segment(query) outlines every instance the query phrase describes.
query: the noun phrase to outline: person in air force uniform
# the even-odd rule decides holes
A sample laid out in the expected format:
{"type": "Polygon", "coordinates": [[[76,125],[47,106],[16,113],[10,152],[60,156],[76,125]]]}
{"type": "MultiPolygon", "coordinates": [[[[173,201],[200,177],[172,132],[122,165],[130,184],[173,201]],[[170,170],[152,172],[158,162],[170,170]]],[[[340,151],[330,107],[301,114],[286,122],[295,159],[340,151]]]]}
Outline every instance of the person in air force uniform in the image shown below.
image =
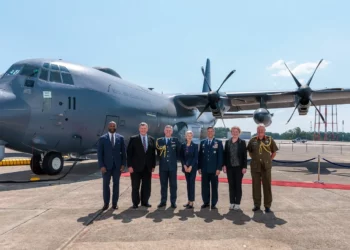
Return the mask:
{"type": "Polygon", "coordinates": [[[171,125],[167,125],[164,130],[165,136],[157,139],[156,143],[157,153],[159,160],[159,170],[161,189],[161,201],[157,208],[166,207],[168,188],[168,182],[170,185],[170,199],[172,208],[176,208],[177,192],[177,162],[179,155],[181,145],[176,137],[172,137],[173,129],[171,125]]]}
{"type": "Polygon", "coordinates": [[[202,183],[201,181],[202,189],[202,195],[203,203],[202,208],[209,207],[210,199],[210,183],[212,196],[211,203],[211,209],[216,209],[216,205],[218,201],[218,176],[222,168],[223,162],[223,145],[221,141],[214,138],[215,131],[213,127],[207,127],[207,134],[208,138],[201,141],[199,150],[198,161],[198,171],[202,176],[202,183]]]}
{"type": "Polygon", "coordinates": [[[102,173],[103,181],[103,193],[104,205],[102,209],[104,210],[108,209],[109,204],[110,200],[110,184],[111,176],[113,179],[113,187],[112,206],[114,210],[118,208],[117,204],[119,196],[119,182],[121,174],[123,171],[126,164],[126,153],[125,146],[124,137],[116,133],[116,122],[110,121],[108,128],[108,132],[100,137],[98,145],[98,161],[99,167],[102,173]]]}
{"type": "Polygon", "coordinates": [[[272,137],[265,135],[265,127],[263,124],[259,124],[257,128],[257,135],[250,140],[248,144],[247,149],[251,158],[251,163],[250,163],[252,179],[252,188],[254,204],[253,211],[257,211],[260,210],[261,202],[261,181],[263,186],[264,200],[265,212],[269,213],[272,201],[271,176],[272,161],[274,158],[278,149],[276,144],[272,137]]]}

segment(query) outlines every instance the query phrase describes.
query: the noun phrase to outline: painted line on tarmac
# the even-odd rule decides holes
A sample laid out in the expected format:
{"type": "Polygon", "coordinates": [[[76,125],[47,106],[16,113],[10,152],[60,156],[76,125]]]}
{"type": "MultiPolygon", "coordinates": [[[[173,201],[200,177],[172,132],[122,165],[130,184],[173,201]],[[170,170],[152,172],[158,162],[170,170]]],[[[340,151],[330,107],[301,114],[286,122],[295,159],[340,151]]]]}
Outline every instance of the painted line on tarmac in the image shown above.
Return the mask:
{"type": "MultiPolygon", "coordinates": [[[[295,187],[309,188],[330,189],[350,190],[350,185],[344,184],[321,183],[303,182],[287,181],[273,180],[272,179],[271,184],[274,186],[295,187]]],[[[252,180],[250,179],[243,179],[241,184],[252,184],[252,180]]],[[[227,178],[219,178],[219,182],[225,183],[229,183],[228,182],[227,178]]],[[[186,180],[185,176],[181,175],[178,175],[177,178],[179,180],[186,180]]],[[[160,179],[159,174],[152,174],[152,178],[156,179],[160,179]]],[[[129,177],[131,173],[123,173],[122,176],[125,177],[129,177]]],[[[201,177],[197,175],[196,180],[197,181],[201,181],[201,177]]]]}

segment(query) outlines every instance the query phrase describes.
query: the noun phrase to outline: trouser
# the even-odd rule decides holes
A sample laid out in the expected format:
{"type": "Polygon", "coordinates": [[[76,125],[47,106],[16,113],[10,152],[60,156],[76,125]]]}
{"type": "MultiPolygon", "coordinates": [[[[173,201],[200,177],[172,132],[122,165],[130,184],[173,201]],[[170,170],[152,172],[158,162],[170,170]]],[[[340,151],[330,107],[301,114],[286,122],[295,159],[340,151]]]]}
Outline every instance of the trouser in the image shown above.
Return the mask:
{"type": "Polygon", "coordinates": [[[170,198],[171,204],[175,204],[177,199],[177,171],[175,170],[173,171],[161,171],[159,172],[160,176],[161,192],[161,203],[166,203],[167,199],[168,188],[168,184],[169,182],[170,190],[170,198]]]}
{"type": "Polygon", "coordinates": [[[121,174],[120,168],[119,170],[114,164],[112,169],[107,169],[107,172],[106,172],[102,175],[103,179],[103,192],[104,204],[107,205],[109,204],[110,200],[110,184],[111,176],[113,179],[113,187],[112,204],[116,206],[119,198],[119,182],[121,174]]]}
{"type": "Polygon", "coordinates": [[[185,173],[186,180],[187,184],[187,191],[188,201],[193,202],[195,199],[195,186],[196,172],[198,171],[191,169],[193,170],[189,173],[185,173]]]}
{"type": "Polygon", "coordinates": [[[131,173],[130,178],[131,176],[132,192],[132,199],[133,205],[134,205],[138,206],[141,200],[141,204],[144,205],[148,204],[151,193],[151,182],[152,174],[145,165],[143,171],[139,172],[135,172],[131,173]],[[141,193],[140,190],[140,185],[141,187],[141,193]]]}
{"type": "Polygon", "coordinates": [[[230,204],[235,204],[239,205],[241,201],[242,195],[242,178],[243,180],[242,168],[239,166],[235,167],[226,167],[227,172],[227,176],[229,185],[229,190],[230,204]]]}
{"type": "Polygon", "coordinates": [[[214,206],[217,204],[218,200],[218,175],[217,177],[216,173],[203,173],[202,171],[202,182],[201,180],[202,195],[203,203],[206,205],[208,205],[210,201],[210,184],[211,186],[211,193],[212,197],[211,201],[211,205],[214,206]]]}
{"type": "Polygon", "coordinates": [[[255,171],[251,171],[252,179],[252,189],[254,205],[258,207],[262,206],[261,205],[261,181],[262,181],[264,197],[264,206],[270,208],[271,206],[272,200],[271,179],[271,168],[267,169],[266,170],[264,166],[261,166],[261,171],[259,172],[255,171]]]}

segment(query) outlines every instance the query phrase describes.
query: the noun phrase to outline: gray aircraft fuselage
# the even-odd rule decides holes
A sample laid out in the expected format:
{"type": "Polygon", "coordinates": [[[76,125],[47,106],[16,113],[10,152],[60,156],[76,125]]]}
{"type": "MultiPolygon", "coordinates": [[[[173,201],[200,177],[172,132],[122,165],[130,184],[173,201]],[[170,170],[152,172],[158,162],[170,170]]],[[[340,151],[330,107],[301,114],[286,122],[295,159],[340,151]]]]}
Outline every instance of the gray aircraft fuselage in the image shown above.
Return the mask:
{"type": "MultiPolygon", "coordinates": [[[[99,137],[107,131],[108,121],[114,121],[118,124],[117,132],[124,136],[127,142],[130,136],[138,133],[138,126],[140,122],[146,122],[149,126],[149,134],[157,138],[162,136],[165,125],[169,124],[174,126],[174,136],[183,138],[185,130],[189,129],[194,132],[194,137],[198,139],[205,137],[206,127],[215,125],[216,120],[211,113],[206,113],[196,120],[199,113],[197,109],[187,109],[177,104],[171,95],[161,94],[143,87],[133,84],[115,76],[108,74],[97,69],[74,64],[59,60],[34,59],[14,63],[19,66],[29,65],[40,69],[35,77],[17,74],[13,75],[4,74],[0,80],[0,141],[8,147],[22,152],[35,153],[53,151],[63,153],[75,153],[81,155],[96,152],[96,148],[99,137]],[[39,79],[44,63],[66,67],[73,78],[74,84],[52,82],[49,75],[47,81],[39,79]]],[[[49,74],[54,74],[54,68],[49,74]]]]}

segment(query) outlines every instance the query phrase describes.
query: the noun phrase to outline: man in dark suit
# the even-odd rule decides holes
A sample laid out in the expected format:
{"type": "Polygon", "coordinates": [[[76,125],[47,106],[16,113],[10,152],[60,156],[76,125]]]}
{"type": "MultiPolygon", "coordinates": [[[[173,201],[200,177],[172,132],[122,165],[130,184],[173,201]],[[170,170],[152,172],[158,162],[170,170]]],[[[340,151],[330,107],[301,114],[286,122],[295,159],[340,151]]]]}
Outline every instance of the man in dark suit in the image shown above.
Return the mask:
{"type": "Polygon", "coordinates": [[[118,208],[117,204],[119,196],[119,183],[121,172],[123,171],[126,164],[126,157],[124,137],[116,133],[116,123],[113,121],[111,121],[108,126],[108,132],[100,137],[98,145],[98,163],[102,173],[103,181],[103,191],[104,205],[102,209],[104,210],[108,209],[109,204],[110,200],[110,184],[111,176],[113,179],[113,187],[112,206],[114,210],[118,208]]]}
{"type": "Polygon", "coordinates": [[[222,168],[223,162],[223,145],[221,141],[214,138],[215,131],[213,127],[207,127],[207,134],[208,138],[201,141],[199,150],[198,161],[198,171],[202,176],[201,184],[202,186],[202,195],[203,203],[202,208],[209,207],[210,197],[210,183],[211,185],[212,198],[211,201],[211,209],[217,209],[216,205],[218,201],[218,177],[222,168]]]}
{"type": "Polygon", "coordinates": [[[156,142],[157,154],[159,158],[159,171],[161,187],[161,201],[157,208],[165,207],[166,205],[168,188],[168,184],[170,184],[170,199],[172,208],[176,208],[177,190],[177,161],[179,157],[181,145],[178,139],[174,137],[171,137],[173,132],[173,127],[170,125],[166,125],[164,131],[165,137],[158,138],[156,142]]]}
{"type": "Polygon", "coordinates": [[[156,163],[155,147],[155,143],[154,138],[148,135],[148,124],[143,122],[139,124],[139,134],[131,137],[128,145],[127,152],[127,156],[128,168],[130,173],[132,186],[132,200],[134,209],[138,208],[140,201],[142,206],[151,207],[149,203],[149,199],[151,194],[151,184],[152,172],[154,171],[156,163]],[[140,196],[140,187],[142,181],[141,192],[140,196]]]}

